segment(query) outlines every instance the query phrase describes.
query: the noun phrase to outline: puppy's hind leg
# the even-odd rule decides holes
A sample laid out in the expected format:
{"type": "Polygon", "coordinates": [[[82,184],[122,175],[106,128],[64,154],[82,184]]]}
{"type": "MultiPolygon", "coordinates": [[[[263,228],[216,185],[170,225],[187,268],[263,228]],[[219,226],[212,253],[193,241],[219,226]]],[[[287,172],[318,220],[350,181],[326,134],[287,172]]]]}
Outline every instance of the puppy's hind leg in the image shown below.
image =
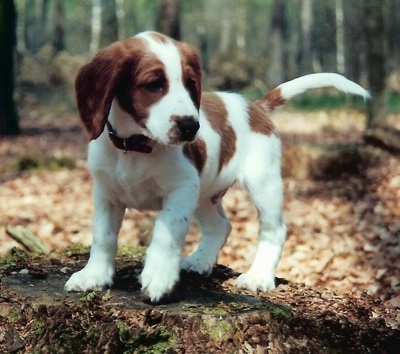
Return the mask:
{"type": "MultiPolygon", "coordinates": [[[[261,156],[258,162],[258,168],[246,169],[247,172],[242,182],[259,213],[259,241],[255,258],[248,272],[239,276],[236,282],[236,286],[256,291],[258,290],[265,291],[271,290],[275,288],[275,273],[281,254],[286,235],[286,228],[282,211],[283,203],[283,185],[280,173],[280,159],[277,152],[268,159],[268,163],[264,164],[261,156]]],[[[260,148],[259,151],[266,151],[260,148]]]]}
{"type": "Polygon", "coordinates": [[[216,204],[212,204],[212,201],[207,201],[200,206],[196,211],[194,215],[198,221],[202,230],[203,234],[201,242],[195,252],[181,261],[181,269],[194,272],[201,274],[210,274],[217,260],[219,252],[225,243],[231,231],[231,225],[223,209],[220,201],[216,204]]]}

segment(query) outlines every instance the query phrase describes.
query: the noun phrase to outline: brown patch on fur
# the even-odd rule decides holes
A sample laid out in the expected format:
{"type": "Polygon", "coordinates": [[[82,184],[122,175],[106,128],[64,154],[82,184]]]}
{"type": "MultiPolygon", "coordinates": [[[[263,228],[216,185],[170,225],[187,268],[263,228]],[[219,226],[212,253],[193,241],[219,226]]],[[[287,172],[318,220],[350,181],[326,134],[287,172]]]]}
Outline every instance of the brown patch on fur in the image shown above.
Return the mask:
{"type": "Polygon", "coordinates": [[[160,100],[168,91],[168,80],[165,74],[164,64],[154,55],[147,53],[145,41],[140,38],[132,38],[127,40],[117,42],[99,51],[92,61],[81,68],[77,76],[75,83],[78,110],[87,134],[90,140],[95,139],[101,134],[104,129],[114,96],[117,99],[122,109],[129,113],[140,125],[144,126],[147,118],[150,106],[160,100]],[[154,90],[154,82],[160,86],[160,90],[154,90]]]}
{"type": "Polygon", "coordinates": [[[250,125],[252,131],[266,135],[270,135],[276,133],[276,128],[271,120],[268,116],[266,111],[261,105],[256,103],[250,102],[248,108],[249,119],[250,125]]]}
{"type": "Polygon", "coordinates": [[[229,162],[234,155],[236,150],[236,135],[234,130],[228,120],[228,113],[225,107],[225,104],[221,98],[215,93],[203,93],[201,104],[201,107],[205,113],[212,127],[221,137],[220,153],[219,168],[219,172],[229,162]]]}
{"type": "Polygon", "coordinates": [[[206,145],[204,141],[200,139],[197,139],[196,141],[192,143],[188,143],[184,145],[183,150],[184,153],[187,158],[192,161],[200,176],[204,168],[206,162],[207,156],[207,150],[206,145]]]}
{"type": "Polygon", "coordinates": [[[202,87],[201,82],[201,70],[199,58],[197,53],[192,47],[187,44],[183,42],[175,42],[177,45],[181,55],[182,79],[184,84],[188,91],[192,100],[198,110],[200,108],[201,94],[202,87]]]}
{"type": "Polygon", "coordinates": [[[219,203],[226,193],[228,191],[229,187],[218,192],[211,197],[211,201],[214,205],[219,203]]]}
{"type": "Polygon", "coordinates": [[[150,35],[153,39],[157,41],[162,43],[166,43],[172,39],[160,33],[156,32],[151,32],[150,35]]]}
{"type": "MultiPolygon", "coordinates": [[[[169,84],[164,65],[154,54],[148,53],[145,40],[141,38],[133,38],[117,42],[99,51],[92,61],[81,68],[75,82],[78,110],[87,135],[90,140],[95,139],[103,132],[114,97],[117,99],[122,109],[129,113],[139,125],[145,126],[147,120],[150,107],[168,93],[169,84]],[[153,88],[159,86],[159,90],[153,88]]],[[[195,105],[199,110],[201,95],[201,72],[199,60],[196,52],[187,44],[175,41],[170,38],[159,33],[154,32],[150,34],[153,39],[162,43],[170,41],[176,45],[181,54],[184,85],[187,89],[195,105]]]]}
{"type": "Polygon", "coordinates": [[[132,72],[123,77],[116,91],[116,96],[121,107],[132,116],[139,125],[145,126],[148,116],[150,107],[168,93],[169,87],[169,82],[166,76],[164,64],[153,54],[146,53],[137,63],[136,66],[131,68],[132,72]],[[154,90],[151,88],[154,83],[161,86],[159,90],[154,90]]]}
{"type": "Polygon", "coordinates": [[[260,101],[263,101],[267,103],[269,109],[272,110],[286,103],[286,100],[282,95],[281,89],[277,88],[275,88],[266,94],[266,96],[260,101]]]}
{"type": "Polygon", "coordinates": [[[122,77],[126,75],[131,75],[138,60],[143,55],[144,47],[141,41],[133,39],[118,42],[107,47],[98,52],[91,62],[83,66],[80,70],[75,81],[75,85],[77,104],[79,114],[87,135],[90,140],[95,139],[101,134],[104,128],[117,87],[122,77]]]}

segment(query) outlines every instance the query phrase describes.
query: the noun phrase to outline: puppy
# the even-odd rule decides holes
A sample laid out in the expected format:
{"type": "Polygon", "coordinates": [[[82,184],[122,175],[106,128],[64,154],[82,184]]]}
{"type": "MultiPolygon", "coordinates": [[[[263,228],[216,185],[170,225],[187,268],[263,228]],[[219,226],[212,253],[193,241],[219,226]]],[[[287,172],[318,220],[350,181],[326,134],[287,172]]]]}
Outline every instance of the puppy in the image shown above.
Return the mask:
{"type": "Polygon", "coordinates": [[[156,219],[151,243],[147,250],[144,267],[140,277],[142,288],[154,303],[171,292],[179,279],[180,269],[209,275],[231,230],[231,226],[222,207],[222,199],[229,186],[238,181],[248,193],[259,214],[258,248],[250,269],[238,277],[235,285],[255,291],[267,291],[275,288],[275,271],[281,254],[286,232],[282,210],[283,188],[280,170],[281,144],[277,131],[269,117],[271,112],[292,97],[309,89],[330,86],[348,93],[368,97],[368,93],[360,86],[339,75],[327,73],[307,75],[280,85],[255,102],[249,102],[238,94],[222,92],[201,92],[201,71],[198,55],[190,46],[155,32],[144,32],[132,38],[115,43],[100,51],[89,64],[82,67],[76,79],[76,97],[80,117],[89,140],[88,165],[94,179],[93,192],[94,200],[93,241],[89,260],[85,267],[71,276],[65,286],[67,291],[83,291],[111,286],[113,281],[118,234],[126,208],[161,211],[156,219]],[[182,248],[193,215],[202,228],[202,240],[196,251],[186,259],[181,259],[182,248]]]}

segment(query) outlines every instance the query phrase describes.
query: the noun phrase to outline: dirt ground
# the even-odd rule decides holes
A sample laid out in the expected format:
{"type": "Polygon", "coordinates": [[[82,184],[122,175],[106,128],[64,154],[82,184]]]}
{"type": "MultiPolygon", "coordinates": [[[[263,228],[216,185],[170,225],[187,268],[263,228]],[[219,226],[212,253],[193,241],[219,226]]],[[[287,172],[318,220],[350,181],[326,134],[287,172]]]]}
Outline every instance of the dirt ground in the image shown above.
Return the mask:
{"type": "MultiPolygon", "coordinates": [[[[400,308],[400,156],[372,147],[362,146],[362,134],[364,127],[364,116],[360,112],[349,110],[303,113],[283,109],[274,115],[274,121],[281,133],[284,149],[283,166],[285,189],[285,212],[288,229],[287,239],[276,276],[295,282],[345,293],[351,291],[357,294],[367,293],[400,308]],[[307,146],[312,146],[311,151],[328,146],[345,152],[338,157],[313,159],[313,152],[308,152],[307,146]]],[[[91,198],[92,181],[86,167],[86,144],[75,114],[49,112],[41,107],[32,107],[21,112],[24,135],[16,138],[1,138],[0,146],[0,254],[4,254],[17,245],[5,232],[6,225],[22,225],[38,236],[49,249],[59,249],[75,243],[90,244],[92,207],[91,198]],[[61,163],[65,168],[57,168],[61,163]]],[[[257,241],[257,215],[246,195],[235,185],[224,198],[224,204],[233,226],[233,231],[219,258],[219,263],[241,272],[249,268],[257,241]]],[[[120,235],[120,245],[148,244],[155,213],[130,210],[126,215],[120,235]]],[[[199,228],[194,224],[185,244],[185,255],[194,250],[199,239],[199,228]]],[[[392,116],[393,121],[399,121],[398,116],[392,116]]]]}

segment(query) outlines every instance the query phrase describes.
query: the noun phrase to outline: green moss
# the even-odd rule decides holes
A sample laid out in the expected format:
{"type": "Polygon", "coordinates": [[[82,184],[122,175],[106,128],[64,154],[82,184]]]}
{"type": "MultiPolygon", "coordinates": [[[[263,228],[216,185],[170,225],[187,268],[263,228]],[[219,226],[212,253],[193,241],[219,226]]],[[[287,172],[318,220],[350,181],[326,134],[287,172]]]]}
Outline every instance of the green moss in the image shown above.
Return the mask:
{"type": "Polygon", "coordinates": [[[75,243],[61,250],[60,249],[60,253],[65,255],[69,257],[79,256],[82,255],[86,255],[90,253],[90,246],[85,246],[81,244],[77,243],[75,243]]]}
{"type": "Polygon", "coordinates": [[[11,307],[7,315],[7,320],[11,323],[17,323],[25,318],[24,317],[24,316],[21,309],[16,307],[11,307]]]}
{"type": "Polygon", "coordinates": [[[120,339],[123,344],[123,348],[122,352],[125,354],[135,353],[140,354],[148,354],[146,353],[154,354],[165,353],[169,349],[174,348],[178,344],[178,340],[175,336],[175,334],[172,329],[164,327],[158,329],[150,332],[140,331],[138,333],[132,334],[132,330],[123,322],[119,322],[118,325],[120,332],[120,339]]]}
{"type": "Polygon", "coordinates": [[[236,327],[230,324],[225,316],[211,316],[207,319],[203,319],[200,327],[200,331],[208,336],[215,341],[219,342],[223,342],[227,340],[232,337],[234,332],[236,331],[236,327]]]}
{"type": "MultiPolygon", "coordinates": [[[[117,252],[117,257],[124,258],[132,259],[136,258],[137,259],[141,259],[144,255],[147,247],[139,246],[120,246],[117,252]]],[[[90,252],[90,246],[86,246],[78,243],[75,243],[61,250],[60,253],[65,255],[69,257],[72,257],[84,255],[88,255],[90,252]]]]}
{"type": "Polygon", "coordinates": [[[99,299],[98,292],[96,291],[92,291],[85,293],[79,300],[79,302],[82,304],[88,304],[94,301],[99,299]]]}
{"type": "Polygon", "coordinates": [[[185,305],[184,305],[182,310],[179,311],[179,313],[182,313],[187,315],[204,314],[218,316],[222,316],[227,314],[227,312],[226,308],[225,308],[219,304],[217,304],[213,306],[207,306],[196,304],[197,305],[187,304],[185,305]]]}
{"type": "Polygon", "coordinates": [[[22,249],[17,247],[13,247],[9,252],[9,253],[1,257],[0,258],[0,268],[5,269],[14,266],[21,268],[25,267],[31,259],[39,257],[38,256],[38,255],[31,253],[29,253],[22,249]]]}
{"type": "Polygon", "coordinates": [[[146,250],[146,247],[142,246],[120,246],[117,252],[117,257],[133,259],[134,258],[143,258],[144,255],[146,250]]]}
{"type": "Polygon", "coordinates": [[[29,331],[29,335],[34,338],[38,340],[39,340],[44,336],[46,332],[48,327],[48,323],[42,319],[40,318],[36,318],[32,323],[30,328],[29,331]]]}

